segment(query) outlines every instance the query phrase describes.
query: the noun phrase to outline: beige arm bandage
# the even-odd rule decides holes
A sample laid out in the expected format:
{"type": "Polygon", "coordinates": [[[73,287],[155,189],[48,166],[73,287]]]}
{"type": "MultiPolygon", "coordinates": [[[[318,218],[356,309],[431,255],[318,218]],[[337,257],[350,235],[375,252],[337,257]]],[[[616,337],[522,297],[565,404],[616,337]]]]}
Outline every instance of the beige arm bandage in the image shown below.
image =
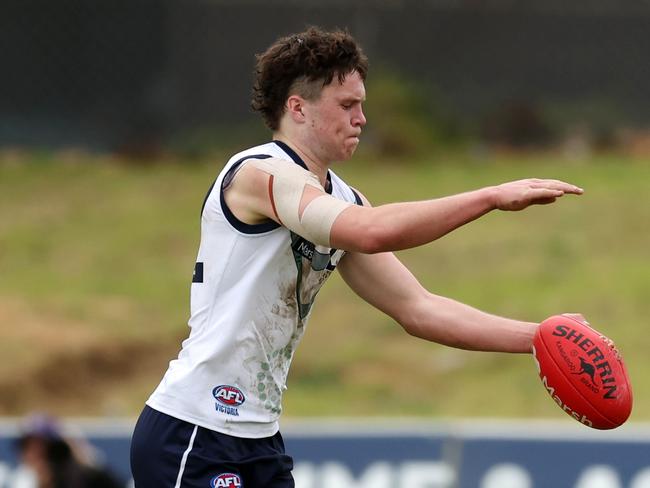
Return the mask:
{"type": "Polygon", "coordinates": [[[274,158],[251,160],[247,163],[270,175],[269,184],[269,196],[278,220],[286,227],[315,244],[330,246],[330,235],[333,224],[338,215],[352,204],[338,199],[324,193],[311,201],[300,216],[300,206],[303,194],[308,185],[325,192],[315,175],[293,162],[274,158]]]}

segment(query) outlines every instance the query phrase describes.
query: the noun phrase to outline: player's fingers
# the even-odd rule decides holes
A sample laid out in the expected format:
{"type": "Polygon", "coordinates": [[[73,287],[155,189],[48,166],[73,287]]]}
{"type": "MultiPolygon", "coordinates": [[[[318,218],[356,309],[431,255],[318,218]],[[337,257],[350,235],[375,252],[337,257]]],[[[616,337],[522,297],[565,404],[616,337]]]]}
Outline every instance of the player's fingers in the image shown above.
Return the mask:
{"type": "Polygon", "coordinates": [[[591,325],[590,324],[584,316],[580,313],[562,313],[563,316],[566,316],[575,320],[577,320],[587,325],[591,325]]]}
{"type": "Polygon", "coordinates": [[[530,190],[528,194],[529,200],[536,203],[540,201],[555,199],[564,195],[564,191],[556,189],[542,188],[536,188],[530,190]]]}
{"type": "Polygon", "coordinates": [[[565,193],[577,194],[581,194],[585,191],[583,189],[577,186],[563,181],[550,179],[543,180],[534,180],[531,184],[531,188],[543,188],[563,191],[565,193]]]}

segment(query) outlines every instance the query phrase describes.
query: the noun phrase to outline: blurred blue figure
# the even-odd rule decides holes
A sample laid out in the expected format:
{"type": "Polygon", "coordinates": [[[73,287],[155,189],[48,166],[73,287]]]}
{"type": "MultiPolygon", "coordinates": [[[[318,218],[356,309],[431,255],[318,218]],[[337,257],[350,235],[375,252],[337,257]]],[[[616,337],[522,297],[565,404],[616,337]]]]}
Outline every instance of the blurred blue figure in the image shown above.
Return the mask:
{"type": "Polygon", "coordinates": [[[59,425],[53,418],[45,415],[37,415],[28,419],[21,435],[16,442],[19,457],[20,465],[8,488],[120,488],[124,485],[117,481],[112,474],[92,461],[88,451],[82,443],[73,442],[65,438],[59,425]]]}

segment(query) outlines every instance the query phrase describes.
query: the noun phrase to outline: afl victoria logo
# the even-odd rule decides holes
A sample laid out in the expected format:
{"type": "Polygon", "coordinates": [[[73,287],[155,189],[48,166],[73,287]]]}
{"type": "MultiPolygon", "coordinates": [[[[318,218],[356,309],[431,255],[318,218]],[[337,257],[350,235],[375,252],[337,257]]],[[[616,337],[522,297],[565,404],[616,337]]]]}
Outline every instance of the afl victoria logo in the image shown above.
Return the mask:
{"type": "Polygon", "coordinates": [[[211,480],[210,484],[211,488],[242,488],[243,486],[241,479],[237,474],[229,473],[225,473],[216,476],[211,480]]]}
{"type": "MultiPolygon", "coordinates": [[[[245,397],[242,391],[234,386],[226,385],[221,385],[213,388],[213,395],[216,400],[220,403],[226,406],[232,407],[236,407],[242,405],[245,401],[245,397]]],[[[222,486],[221,484],[216,486],[222,486]]],[[[225,486],[230,486],[228,485],[222,485],[225,486]]],[[[235,486],[240,486],[238,485],[232,485],[235,486]]]]}

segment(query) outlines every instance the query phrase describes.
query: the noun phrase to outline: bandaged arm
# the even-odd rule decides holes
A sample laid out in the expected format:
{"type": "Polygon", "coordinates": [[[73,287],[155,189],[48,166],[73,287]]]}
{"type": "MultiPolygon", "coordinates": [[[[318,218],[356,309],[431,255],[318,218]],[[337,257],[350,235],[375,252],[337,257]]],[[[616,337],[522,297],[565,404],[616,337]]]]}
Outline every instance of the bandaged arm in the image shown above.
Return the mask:
{"type": "Polygon", "coordinates": [[[335,198],[327,194],[315,175],[295,163],[279,159],[270,158],[251,160],[248,164],[269,175],[268,194],[276,220],[286,227],[315,244],[331,247],[330,239],[332,226],[337,217],[345,210],[353,204],[335,198]],[[311,200],[304,204],[311,195],[311,200]]]}

